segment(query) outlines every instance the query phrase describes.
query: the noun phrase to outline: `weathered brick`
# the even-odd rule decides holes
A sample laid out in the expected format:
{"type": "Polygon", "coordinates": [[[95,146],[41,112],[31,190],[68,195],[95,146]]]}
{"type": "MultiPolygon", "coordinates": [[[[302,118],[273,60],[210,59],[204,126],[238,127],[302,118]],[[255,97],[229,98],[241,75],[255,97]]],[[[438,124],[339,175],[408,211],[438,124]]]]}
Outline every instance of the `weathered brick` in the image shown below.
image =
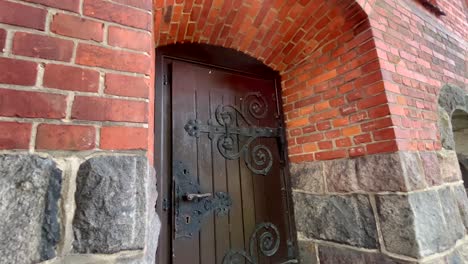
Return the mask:
{"type": "Polygon", "coordinates": [[[6,34],[6,30],[2,29],[0,29],[0,52],[3,52],[4,46],[5,48],[6,34]]]}
{"type": "Polygon", "coordinates": [[[59,119],[65,117],[66,105],[66,96],[62,95],[38,92],[30,92],[4,89],[0,89],[0,116],[17,117],[44,118],[59,119]]]}
{"type": "Polygon", "coordinates": [[[148,107],[146,102],[125,100],[83,96],[76,96],[72,108],[72,118],[75,119],[87,120],[104,121],[142,122],[141,123],[147,122],[148,107]]]}
{"type": "Polygon", "coordinates": [[[55,88],[65,90],[77,91],[90,92],[97,92],[99,87],[99,72],[92,70],[75,67],[53,64],[47,64],[45,68],[43,81],[43,85],[46,87],[55,88]]]}
{"type": "Polygon", "coordinates": [[[57,150],[86,150],[93,149],[95,146],[96,131],[95,127],[91,126],[63,125],[41,124],[37,127],[36,144],[36,149],[57,150]]]}
{"type": "Polygon", "coordinates": [[[34,85],[36,81],[37,71],[37,64],[33,62],[26,61],[14,59],[4,58],[0,58],[0,83],[19,85],[34,85]]]}
{"type": "Polygon", "coordinates": [[[151,48],[152,44],[152,39],[150,34],[126,29],[119,27],[110,26],[108,30],[108,42],[110,45],[125,48],[142,51],[149,52],[151,48]]]}
{"type": "Polygon", "coordinates": [[[29,142],[31,134],[32,125],[29,123],[4,122],[3,122],[0,122],[0,149],[29,149],[29,142]]]}
{"type": "Polygon", "coordinates": [[[147,128],[127,127],[102,127],[100,135],[100,149],[119,150],[146,149],[148,146],[147,141],[148,137],[147,128]]]}
{"type": "Polygon", "coordinates": [[[149,30],[151,28],[152,18],[151,14],[147,12],[141,11],[118,4],[114,4],[110,2],[101,0],[85,0],[83,4],[83,11],[84,15],[108,21],[114,22],[132,27],[149,30]]]}
{"type": "Polygon", "coordinates": [[[99,22],[93,21],[79,17],[61,13],[54,15],[51,25],[51,31],[57,34],[80,39],[88,40],[92,40],[101,42],[103,39],[103,32],[104,24],[99,22]]]}
{"type": "Polygon", "coordinates": [[[0,23],[3,23],[18,26],[41,30],[45,30],[45,23],[47,12],[45,9],[32,7],[3,0],[0,0],[0,23]]]}
{"type": "Polygon", "coordinates": [[[141,77],[136,77],[116,74],[106,73],[105,88],[105,93],[107,94],[118,95],[122,96],[135,97],[148,98],[149,89],[150,84],[149,79],[141,77]]]}
{"type": "Polygon", "coordinates": [[[142,54],[137,54],[132,52],[128,52],[120,50],[115,50],[88,44],[79,44],[77,52],[76,63],[81,65],[94,66],[111,69],[132,72],[149,74],[152,61],[150,56],[142,54]]]}
{"type": "Polygon", "coordinates": [[[382,141],[384,142],[380,142],[369,144],[366,147],[367,153],[370,154],[381,153],[394,152],[398,150],[398,146],[396,142],[394,141],[382,141]]]}
{"type": "Polygon", "coordinates": [[[327,160],[343,158],[347,156],[347,154],[346,150],[333,150],[331,151],[327,151],[319,152],[315,153],[315,159],[318,160],[327,160]]]}
{"type": "MultiPolygon", "coordinates": [[[[147,10],[152,10],[152,1],[150,0],[112,0],[115,2],[139,8],[147,10]]],[[[187,4],[188,6],[188,3],[187,4]]]]}
{"type": "Polygon", "coordinates": [[[72,41],[51,37],[47,36],[39,35],[23,32],[18,32],[14,35],[13,44],[13,52],[14,54],[45,59],[55,60],[62,61],[70,61],[72,56],[74,45],[72,41]]]}
{"type": "Polygon", "coordinates": [[[61,1],[53,0],[25,0],[23,1],[34,3],[41,4],[46,6],[53,7],[64,10],[71,11],[77,13],[78,13],[79,9],[79,5],[80,1],[76,0],[59,0],[61,1]]]}

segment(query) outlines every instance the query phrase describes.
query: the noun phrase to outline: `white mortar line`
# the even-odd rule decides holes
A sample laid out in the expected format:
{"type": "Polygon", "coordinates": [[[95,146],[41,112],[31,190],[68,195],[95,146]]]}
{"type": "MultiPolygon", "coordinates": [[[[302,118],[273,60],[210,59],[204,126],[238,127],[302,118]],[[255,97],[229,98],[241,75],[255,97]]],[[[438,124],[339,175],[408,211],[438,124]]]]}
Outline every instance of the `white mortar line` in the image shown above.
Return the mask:
{"type": "MultiPolygon", "coordinates": [[[[103,44],[108,45],[106,46],[111,46],[108,43],[108,37],[109,25],[108,23],[104,23],[103,32],[103,44]]],[[[113,47],[112,45],[111,47],[113,47]]]]}
{"type": "Polygon", "coordinates": [[[100,149],[100,139],[101,131],[101,127],[96,125],[95,128],[95,147],[96,149],[100,149]]]}
{"type": "Polygon", "coordinates": [[[29,145],[29,153],[34,153],[35,151],[35,145],[37,133],[37,128],[39,124],[38,122],[33,122],[32,125],[30,140],[29,145]]]}
{"type": "Polygon", "coordinates": [[[72,40],[73,42],[73,46],[72,55],[70,60],[70,64],[71,63],[75,65],[76,65],[76,59],[78,46],[79,42],[76,40],[72,40]]]}
{"type": "Polygon", "coordinates": [[[149,103],[149,99],[144,98],[132,97],[114,95],[102,93],[103,94],[90,92],[72,91],[59,89],[43,87],[38,87],[37,85],[33,86],[22,86],[16,85],[2,84],[0,89],[5,89],[21,91],[38,92],[42,92],[61,95],[69,95],[70,92],[77,96],[81,96],[100,97],[110,99],[125,100],[129,101],[144,102],[149,103]]]}
{"type": "Polygon", "coordinates": [[[378,243],[379,241],[380,248],[383,253],[386,253],[386,250],[380,224],[380,219],[377,208],[375,196],[374,194],[369,194],[369,199],[374,218],[376,224],[376,228],[378,239],[378,243]]]}
{"type": "Polygon", "coordinates": [[[292,189],[292,191],[299,193],[309,194],[314,195],[328,195],[345,196],[349,196],[357,194],[367,195],[371,194],[376,195],[398,195],[407,196],[411,194],[423,193],[424,192],[431,191],[435,191],[446,188],[447,187],[453,186],[457,186],[464,183],[463,182],[462,180],[458,180],[460,181],[449,182],[438,186],[434,186],[424,189],[409,191],[405,192],[399,191],[383,191],[379,192],[363,191],[355,191],[342,193],[334,192],[330,192],[325,194],[319,193],[315,193],[299,189],[292,189]]]}
{"type": "Polygon", "coordinates": [[[337,248],[343,248],[357,251],[367,253],[378,253],[381,252],[377,249],[370,249],[353,246],[344,244],[340,244],[335,242],[322,240],[316,239],[301,239],[304,241],[309,241],[313,242],[317,244],[329,246],[337,248]]]}
{"type": "Polygon", "coordinates": [[[56,13],[56,11],[52,9],[48,8],[47,9],[48,11],[46,17],[45,24],[45,28],[44,32],[48,34],[50,34],[51,33],[50,28],[53,18],[53,17],[56,13]]]}
{"type": "Polygon", "coordinates": [[[75,94],[71,92],[69,93],[68,94],[66,100],[67,105],[66,110],[66,114],[65,121],[69,121],[68,122],[71,120],[72,108],[75,97],[75,94]]]}
{"type": "Polygon", "coordinates": [[[144,150],[103,150],[97,149],[81,151],[54,150],[37,150],[33,152],[24,149],[20,150],[16,149],[17,150],[0,150],[0,154],[16,154],[20,153],[27,154],[34,154],[42,157],[51,158],[67,158],[74,157],[79,158],[85,160],[89,159],[93,157],[102,156],[146,156],[148,151],[144,150]]]}
{"type": "Polygon", "coordinates": [[[102,126],[122,126],[140,128],[147,128],[149,124],[145,123],[119,122],[111,121],[100,121],[80,120],[70,119],[72,120],[56,119],[34,118],[28,118],[6,117],[0,117],[0,121],[12,122],[29,123],[37,122],[42,123],[63,125],[65,121],[69,125],[95,126],[93,125],[102,126]]]}
{"type": "MultiPolygon", "coordinates": [[[[122,3],[115,2],[108,0],[102,0],[119,6],[123,6],[126,7],[140,11],[141,11],[151,14],[151,11],[150,11],[136,7],[130,5],[126,5],[122,3]]],[[[176,5],[178,4],[173,4],[176,5]]]]}
{"type": "Polygon", "coordinates": [[[13,40],[15,32],[14,30],[9,30],[11,29],[6,28],[7,36],[6,34],[5,46],[3,50],[4,54],[5,55],[7,56],[11,54],[13,46],[13,40]]]}
{"type": "MultiPolygon", "coordinates": [[[[105,47],[105,48],[117,51],[123,51],[136,54],[144,55],[149,56],[147,51],[136,50],[123,47],[115,46],[108,45],[107,42],[99,42],[92,40],[81,39],[62,35],[57,34],[53,32],[48,32],[40,31],[28,28],[17,27],[8,25],[6,28],[10,28],[15,31],[22,32],[48,37],[52,37],[57,38],[63,40],[72,41],[76,43],[88,44],[101,47],[105,47]]],[[[0,23],[0,28],[4,28],[2,26],[7,24],[0,23]]],[[[108,39],[106,38],[107,33],[105,30],[104,39],[108,39]]],[[[104,30],[106,29],[108,23],[106,21],[105,25],[104,30]]],[[[149,33],[148,31],[144,31],[140,33],[149,33]]],[[[104,21],[99,21],[102,23],[104,21]]],[[[150,40],[151,42],[151,37],[150,40]]]]}
{"type": "Polygon", "coordinates": [[[320,264],[321,263],[320,261],[319,250],[319,246],[316,242],[314,245],[315,245],[315,251],[316,255],[315,253],[316,257],[316,263],[320,264]]]}
{"type": "Polygon", "coordinates": [[[83,16],[83,10],[84,0],[79,0],[79,11],[78,11],[81,16],[83,16]]]}
{"type": "MultiPolygon", "coordinates": [[[[45,65],[43,63],[39,63],[37,67],[38,72],[37,70],[36,82],[35,87],[43,87],[43,80],[45,68],[45,65]]],[[[2,85],[2,87],[6,87],[9,85],[2,85]]]]}
{"type": "Polygon", "coordinates": [[[105,74],[104,72],[100,72],[99,79],[99,83],[98,94],[102,96],[106,95],[104,94],[105,86],[105,74]]]}
{"type": "MultiPolygon", "coordinates": [[[[129,72],[125,71],[103,68],[95,66],[90,66],[78,64],[75,64],[71,62],[65,61],[58,61],[25,56],[8,53],[8,54],[4,53],[0,53],[0,58],[6,58],[30,61],[40,63],[52,63],[60,65],[77,67],[78,68],[89,69],[98,71],[102,71],[119,74],[129,76],[141,77],[148,78],[148,74],[144,73],[129,72]]],[[[149,57],[148,54],[144,54],[144,55],[149,57]]]]}
{"type": "MultiPolygon", "coordinates": [[[[134,28],[130,26],[119,24],[115,22],[102,20],[98,18],[91,17],[84,15],[83,4],[82,5],[83,0],[81,0],[79,8],[78,13],[67,10],[65,10],[58,8],[49,6],[45,6],[40,4],[29,2],[25,2],[22,0],[8,0],[11,2],[17,3],[23,5],[39,8],[43,8],[45,7],[49,10],[51,10],[57,13],[58,12],[68,14],[70,15],[81,16],[84,18],[96,21],[104,22],[108,22],[119,26],[131,29],[150,32],[150,29],[148,30],[143,29],[139,28],[134,28]]],[[[122,6],[137,10],[151,15],[151,11],[131,6],[129,6],[114,2],[111,2],[111,3],[122,6]]]]}
{"type": "Polygon", "coordinates": [[[16,59],[26,61],[30,61],[40,63],[50,63],[67,66],[71,66],[85,69],[89,69],[99,71],[104,71],[106,72],[119,74],[128,76],[132,76],[148,78],[148,74],[144,73],[139,73],[131,72],[116,70],[105,68],[94,66],[90,66],[71,63],[73,62],[55,61],[51,60],[32,57],[22,56],[23,55],[6,54],[2,53],[4,54],[0,54],[0,58],[5,58],[16,59]]]}

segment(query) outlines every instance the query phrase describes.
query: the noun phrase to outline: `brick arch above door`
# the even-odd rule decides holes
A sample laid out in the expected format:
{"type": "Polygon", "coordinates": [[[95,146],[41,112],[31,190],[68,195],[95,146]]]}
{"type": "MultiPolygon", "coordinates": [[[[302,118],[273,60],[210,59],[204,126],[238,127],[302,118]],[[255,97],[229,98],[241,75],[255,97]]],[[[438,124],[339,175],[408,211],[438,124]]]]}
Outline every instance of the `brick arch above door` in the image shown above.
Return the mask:
{"type": "MultiPolygon", "coordinates": [[[[302,1],[247,1],[237,0],[215,1],[204,1],[164,1],[156,1],[155,6],[155,30],[154,34],[156,46],[162,46],[173,43],[188,42],[206,43],[239,50],[260,60],[272,68],[281,72],[290,70],[303,61],[332,49],[337,46],[336,41],[341,37],[340,41],[347,41],[360,33],[355,26],[368,23],[366,14],[359,4],[353,0],[337,1],[322,1],[318,0],[302,1]]],[[[363,31],[367,25],[361,25],[363,31]]]]}
{"type": "Polygon", "coordinates": [[[333,159],[397,150],[396,141],[389,136],[392,129],[376,132],[393,125],[389,113],[388,100],[373,33],[369,18],[359,2],[350,0],[340,1],[312,1],[182,1],[174,3],[155,3],[155,42],[158,47],[173,43],[204,43],[234,49],[250,55],[281,74],[283,106],[288,132],[289,157],[292,162],[333,159]]]}

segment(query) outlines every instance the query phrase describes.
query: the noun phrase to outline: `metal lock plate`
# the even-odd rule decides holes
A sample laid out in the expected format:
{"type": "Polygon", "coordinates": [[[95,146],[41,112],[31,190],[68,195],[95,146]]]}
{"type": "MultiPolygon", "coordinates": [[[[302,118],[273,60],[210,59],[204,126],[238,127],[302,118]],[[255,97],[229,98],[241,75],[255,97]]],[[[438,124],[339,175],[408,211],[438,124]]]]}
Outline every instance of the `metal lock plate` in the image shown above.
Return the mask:
{"type": "Polygon", "coordinates": [[[224,192],[217,192],[213,195],[206,193],[202,193],[198,184],[186,166],[180,161],[175,161],[173,165],[173,172],[175,176],[175,238],[192,238],[200,229],[202,221],[206,216],[214,212],[219,216],[226,216],[232,204],[232,200],[228,194],[224,192]]]}

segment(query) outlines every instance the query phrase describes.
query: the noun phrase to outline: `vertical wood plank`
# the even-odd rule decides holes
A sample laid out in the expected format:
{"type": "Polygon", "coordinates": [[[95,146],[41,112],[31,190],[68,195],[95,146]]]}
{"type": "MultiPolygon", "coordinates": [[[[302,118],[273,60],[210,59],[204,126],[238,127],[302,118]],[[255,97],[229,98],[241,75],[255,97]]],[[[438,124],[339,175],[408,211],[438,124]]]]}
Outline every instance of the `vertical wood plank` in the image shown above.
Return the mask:
{"type": "MultiPolygon", "coordinates": [[[[227,172],[227,178],[228,184],[229,194],[233,202],[229,215],[230,226],[229,227],[231,243],[231,249],[236,250],[241,250],[245,248],[244,243],[243,224],[243,215],[241,185],[239,162],[239,160],[226,160],[227,172]]],[[[235,106],[237,96],[229,94],[229,96],[225,96],[225,105],[229,104],[235,106]]],[[[234,136],[234,140],[235,139],[233,152],[235,153],[238,152],[238,136],[234,136]]],[[[237,125],[237,117],[236,120],[233,120],[233,125],[237,125]]],[[[238,264],[245,263],[244,261],[238,264]]],[[[238,114],[234,112],[235,116],[238,114]]]]}
{"type": "MultiPolygon", "coordinates": [[[[173,64],[172,88],[173,106],[172,104],[173,116],[173,160],[177,160],[182,161],[189,171],[194,180],[198,179],[197,170],[197,146],[195,138],[188,135],[184,129],[186,122],[191,119],[196,118],[196,105],[194,80],[195,76],[193,70],[189,65],[181,63],[175,62],[173,64]]],[[[173,259],[173,264],[184,264],[188,263],[199,264],[199,236],[196,232],[191,239],[177,239],[173,241],[174,252],[173,259]]]]}
{"type": "MultiPolygon", "coordinates": [[[[216,263],[222,263],[223,258],[226,253],[230,248],[229,225],[229,216],[220,216],[222,217],[215,216],[215,226],[216,248],[216,263]]],[[[219,153],[217,146],[217,140],[213,140],[211,144],[213,156],[213,183],[215,192],[228,192],[226,166],[225,158],[219,153]]],[[[223,93],[219,92],[214,86],[212,91],[212,101],[210,105],[212,113],[215,113],[217,106],[223,104],[223,93]]]]}
{"type": "MultiPolygon", "coordinates": [[[[202,191],[207,192],[216,193],[213,184],[212,155],[211,141],[206,133],[202,133],[198,141],[199,145],[198,151],[199,157],[198,165],[200,174],[199,175],[199,183],[202,191]]],[[[200,263],[205,264],[216,264],[215,253],[215,231],[214,227],[215,221],[215,217],[214,213],[210,213],[204,220],[200,233],[200,263]]],[[[205,89],[198,89],[197,97],[198,103],[198,119],[205,124],[210,119],[212,115],[210,107],[211,97],[210,91],[205,89]]]]}

